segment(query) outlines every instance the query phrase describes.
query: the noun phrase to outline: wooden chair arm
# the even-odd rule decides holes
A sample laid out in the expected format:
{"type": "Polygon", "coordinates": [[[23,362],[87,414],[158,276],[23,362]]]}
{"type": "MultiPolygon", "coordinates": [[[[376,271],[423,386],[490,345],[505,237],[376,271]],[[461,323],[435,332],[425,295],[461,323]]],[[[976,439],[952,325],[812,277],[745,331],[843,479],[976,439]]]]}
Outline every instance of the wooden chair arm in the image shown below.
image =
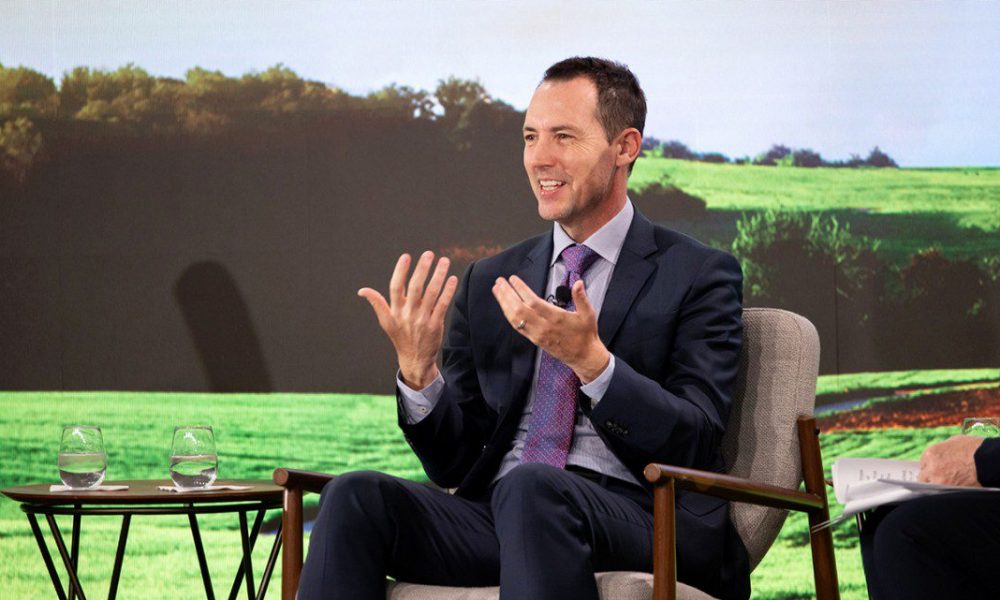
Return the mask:
{"type": "Polygon", "coordinates": [[[335,477],[334,475],[323,473],[292,469],[278,468],[273,473],[273,480],[275,484],[287,488],[299,489],[305,492],[320,493],[327,482],[335,477]]]}
{"type": "Polygon", "coordinates": [[[655,485],[670,479],[674,480],[677,489],[688,490],[722,498],[732,501],[745,502],[776,508],[809,512],[822,509],[827,505],[826,500],[815,494],[758,483],[746,479],[718,473],[660,464],[650,464],[643,470],[647,480],[655,485]]]}
{"type": "Polygon", "coordinates": [[[335,475],[293,469],[279,468],[273,472],[273,480],[276,484],[285,488],[283,500],[282,527],[282,600],[295,600],[303,563],[303,492],[319,492],[335,475]]]}
{"type": "Polygon", "coordinates": [[[676,490],[682,489],[703,493],[734,501],[746,502],[775,508],[801,511],[807,513],[810,526],[810,541],[817,600],[840,600],[832,537],[829,528],[816,528],[830,519],[816,424],[813,416],[805,415],[797,418],[800,456],[806,491],[802,492],[753,482],[745,479],[717,473],[651,463],[644,470],[644,477],[654,485],[653,581],[653,600],[676,600],[676,490]]]}

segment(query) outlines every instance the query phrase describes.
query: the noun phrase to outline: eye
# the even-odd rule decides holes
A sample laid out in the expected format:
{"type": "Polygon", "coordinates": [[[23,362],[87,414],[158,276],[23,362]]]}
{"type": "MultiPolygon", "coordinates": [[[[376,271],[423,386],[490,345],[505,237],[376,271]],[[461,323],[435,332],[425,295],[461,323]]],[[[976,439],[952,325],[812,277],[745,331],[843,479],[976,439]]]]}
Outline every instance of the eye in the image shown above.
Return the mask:
{"type": "Polygon", "coordinates": [[[530,133],[524,135],[524,142],[527,143],[534,142],[536,138],[535,134],[530,133]]]}
{"type": "Polygon", "coordinates": [[[555,134],[556,139],[563,141],[567,140],[572,139],[572,137],[569,133],[560,132],[555,134]]]}

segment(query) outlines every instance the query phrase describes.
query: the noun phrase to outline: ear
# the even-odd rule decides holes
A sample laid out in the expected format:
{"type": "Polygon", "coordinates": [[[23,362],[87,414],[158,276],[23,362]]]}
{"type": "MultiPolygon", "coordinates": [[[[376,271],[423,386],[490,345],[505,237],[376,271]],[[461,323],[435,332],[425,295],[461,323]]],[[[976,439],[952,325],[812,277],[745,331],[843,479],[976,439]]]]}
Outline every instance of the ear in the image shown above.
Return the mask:
{"type": "Polygon", "coordinates": [[[642,136],[640,132],[634,128],[628,128],[619,135],[615,143],[616,154],[616,166],[627,166],[637,159],[641,150],[642,136]]]}

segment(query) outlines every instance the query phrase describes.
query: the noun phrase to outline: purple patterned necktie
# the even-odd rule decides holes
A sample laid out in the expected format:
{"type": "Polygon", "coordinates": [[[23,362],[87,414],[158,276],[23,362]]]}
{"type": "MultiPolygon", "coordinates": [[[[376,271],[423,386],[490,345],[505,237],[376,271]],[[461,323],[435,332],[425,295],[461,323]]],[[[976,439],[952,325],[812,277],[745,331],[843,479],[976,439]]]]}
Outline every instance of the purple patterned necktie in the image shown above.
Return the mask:
{"type": "MultiPolygon", "coordinates": [[[[534,401],[521,461],[523,463],[543,463],[564,469],[571,444],[576,414],[576,403],[580,382],[572,369],[542,350],[534,401]]],[[[598,257],[597,253],[584,245],[572,245],[563,250],[561,256],[566,269],[566,276],[562,283],[571,289],[598,257]]],[[[575,308],[571,300],[566,309],[574,312],[575,308]]]]}

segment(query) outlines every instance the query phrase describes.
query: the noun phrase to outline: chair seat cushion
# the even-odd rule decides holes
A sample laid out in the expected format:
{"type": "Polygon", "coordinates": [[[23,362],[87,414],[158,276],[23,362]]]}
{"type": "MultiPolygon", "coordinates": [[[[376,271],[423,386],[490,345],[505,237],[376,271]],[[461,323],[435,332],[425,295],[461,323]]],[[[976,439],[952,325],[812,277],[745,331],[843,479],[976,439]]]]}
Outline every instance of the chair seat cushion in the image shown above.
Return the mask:
{"type": "MultiPolygon", "coordinates": [[[[451,587],[424,585],[400,582],[389,582],[387,588],[387,600],[499,600],[499,587],[451,587]]],[[[596,577],[601,600],[648,600],[652,598],[653,576],[647,572],[597,572],[596,577]]],[[[677,583],[677,600],[714,600],[711,596],[682,583],[677,583]]]]}

